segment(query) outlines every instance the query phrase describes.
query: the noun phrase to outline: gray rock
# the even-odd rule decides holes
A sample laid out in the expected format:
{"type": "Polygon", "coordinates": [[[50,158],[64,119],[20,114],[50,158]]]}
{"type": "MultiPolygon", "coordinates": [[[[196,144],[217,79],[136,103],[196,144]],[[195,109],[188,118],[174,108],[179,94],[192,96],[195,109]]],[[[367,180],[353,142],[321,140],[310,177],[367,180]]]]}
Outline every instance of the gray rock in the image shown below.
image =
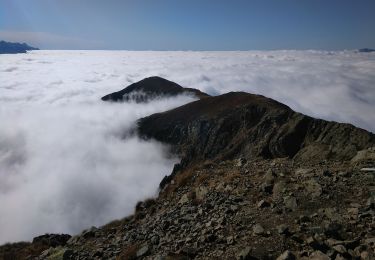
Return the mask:
{"type": "Polygon", "coordinates": [[[361,162],[359,161],[364,161],[368,160],[375,161],[375,147],[374,147],[364,150],[358,151],[356,155],[352,158],[351,162],[354,163],[361,162]]]}
{"type": "Polygon", "coordinates": [[[269,169],[264,176],[264,178],[263,178],[265,183],[273,183],[275,181],[275,177],[276,177],[273,171],[274,170],[269,169]]]}
{"type": "Polygon", "coordinates": [[[264,230],[265,231],[263,227],[259,224],[256,224],[253,228],[253,233],[256,235],[260,235],[264,234],[264,230]]]}
{"type": "Polygon", "coordinates": [[[148,245],[145,245],[139,249],[136,254],[138,256],[136,257],[141,257],[145,256],[149,253],[149,249],[150,250],[148,245]]]}
{"type": "Polygon", "coordinates": [[[185,204],[189,202],[189,199],[187,194],[185,194],[180,198],[179,203],[180,204],[185,204]]]}
{"type": "Polygon", "coordinates": [[[234,237],[233,236],[229,236],[229,238],[228,236],[226,240],[228,245],[230,245],[234,243],[234,237]]]}
{"type": "Polygon", "coordinates": [[[250,247],[246,247],[237,254],[237,259],[240,260],[247,260],[251,259],[251,249],[250,247]]]}
{"type": "Polygon", "coordinates": [[[322,192],[322,188],[320,184],[315,180],[313,179],[307,180],[304,184],[306,192],[313,198],[317,198],[321,196],[322,192]]]}
{"type": "Polygon", "coordinates": [[[295,258],[294,254],[290,251],[288,250],[286,251],[279,256],[276,260],[294,260],[295,258]]]}
{"type": "Polygon", "coordinates": [[[273,186],[272,193],[274,198],[276,199],[282,197],[283,194],[286,189],[286,185],[285,181],[280,181],[276,183],[273,186]]]}
{"type": "Polygon", "coordinates": [[[277,232],[280,234],[287,234],[288,232],[288,226],[284,224],[282,224],[277,227],[277,232]]]}
{"type": "Polygon", "coordinates": [[[244,158],[241,158],[237,159],[235,166],[236,165],[238,167],[242,167],[246,164],[247,160],[244,158]]]}
{"type": "Polygon", "coordinates": [[[151,243],[155,245],[159,244],[159,236],[155,235],[151,238],[151,243]]]}
{"type": "Polygon", "coordinates": [[[333,249],[337,252],[341,254],[345,254],[347,252],[346,248],[342,245],[335,245],[337,246],[333,246],[333,249]]]}
{"type": "Polygon", "coordinates": [[[295,211],[297,208],[298,207],[297,200],[294,196],[287,196],[283,198],[284,202],[286,208],[292,211],[295,211]]]}
{"type": "Polygon", "coordinates": [[[270,205],[270,203],[264,200],[262,200],[258,202],[257,207],[259,208],[263,208],[271,206],[270,205]]]}
{"type": "Polygon", "coordinates": [[[312,260],[330,260],[331,258],[325,254],[320,251],[315,251],[310,255],[309,259],[312,260]]]}

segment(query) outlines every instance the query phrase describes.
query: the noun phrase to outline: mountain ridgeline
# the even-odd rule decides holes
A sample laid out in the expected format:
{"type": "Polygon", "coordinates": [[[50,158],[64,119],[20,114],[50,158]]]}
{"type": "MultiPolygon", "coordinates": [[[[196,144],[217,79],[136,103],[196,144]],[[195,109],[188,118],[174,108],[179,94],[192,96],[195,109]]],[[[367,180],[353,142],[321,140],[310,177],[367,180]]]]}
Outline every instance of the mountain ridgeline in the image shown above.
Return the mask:
{"type": "Polygon", "coordinates": [[[349,160],[355,156],[357,152],[375,145],[375,135],[365,130],[357,128],[352,125],[327,121],[310,117],[294,111],[287,106],[276,101],[262,96],[241,92],[232,92],[218,96],[205,98],[165,112],[159,113],[143,118],[138,121],[139,134],[145,138],[152,138],[165,143],[173,145],[176,152],[181,155],[185,164],[194,161],[202,161],[208,159],[232,159],[238,157],[262,157],[266,159],[284,157],[293,158],[299,160],[349,160]]]}

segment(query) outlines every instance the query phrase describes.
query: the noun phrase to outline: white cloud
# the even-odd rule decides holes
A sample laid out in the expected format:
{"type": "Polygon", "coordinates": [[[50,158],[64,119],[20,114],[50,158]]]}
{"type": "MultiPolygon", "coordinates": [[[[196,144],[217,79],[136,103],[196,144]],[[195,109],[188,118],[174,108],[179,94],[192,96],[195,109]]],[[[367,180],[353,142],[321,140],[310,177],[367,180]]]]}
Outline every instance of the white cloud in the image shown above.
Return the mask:
{"type": "Polygon", "coordinates": [[[134,122],[137,118],[174,107],[192,100],[187,97],[159,101],[149,104],[111,104],[100,101],[100,97],[148,76],[159,75],[185,86],[197,88],[215,94],[239,90],[266,95],[285,103],[300,112],[327,119],[353,123],[370,130],[375,131],[375,55],[350,52],[284,51],[258,52],[144,52],[81,51],[38,51],[25,54],[0,56],[0,202],[1,206],[0,227],[0,242],[30,239],[34,236],[46,232],[66,232],[75,233],[92,225],[100,225],[112,219],[122,217],[131,213],[136,202],[154,194],[162,177],[170,173],[176,158],[168,158],[163,145],[152,142],[143,142],[134,137],[122,139],[123,135],[134,126],[134,122]]]}

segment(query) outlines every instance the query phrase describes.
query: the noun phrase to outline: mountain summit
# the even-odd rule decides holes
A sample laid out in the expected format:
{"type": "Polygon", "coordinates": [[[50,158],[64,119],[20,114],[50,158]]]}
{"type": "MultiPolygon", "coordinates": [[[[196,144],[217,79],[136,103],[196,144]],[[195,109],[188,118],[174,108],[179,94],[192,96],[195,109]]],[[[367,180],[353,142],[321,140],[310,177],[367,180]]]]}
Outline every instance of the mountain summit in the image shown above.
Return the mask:
{"type": "Polygon", "coordinates": [[[153,76],[132,84],[122,90],[107,95],[101,98],[104,101],[116,101],[114,102],[123,101],[134,101],[138,103],[143,102],[147,102],[155,98],[170,97],[184,94],[187,95],[191,95],[195,96],[199,98],[203,98],[209,96],[209,95],[200,91],[196,89],[190,88],[185,88],[175,83],[160,77],[153,76]]]}

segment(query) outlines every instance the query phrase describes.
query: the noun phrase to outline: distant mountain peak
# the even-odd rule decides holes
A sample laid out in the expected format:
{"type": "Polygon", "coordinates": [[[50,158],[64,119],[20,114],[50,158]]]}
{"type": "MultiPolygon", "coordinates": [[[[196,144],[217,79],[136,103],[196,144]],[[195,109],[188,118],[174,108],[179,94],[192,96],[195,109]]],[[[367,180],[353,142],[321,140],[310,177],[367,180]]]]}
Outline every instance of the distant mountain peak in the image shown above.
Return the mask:
{"type": "Polygon", "coordinates": [[[119,102],[123,101],[127,102],[130,101],[134,101],[138,103],[143,102],[147,102],[153,99],[161,97],[170,97],[179,95],[184,94],[193,95],[199,98],[209,97],[209,95],[196,89],[190,88],[185,88],[173,82],[158,76],[152,76],[132,84],[125,88],[121,90],[107,95],[101,98],[104,101],[112,101],[119,102]]]}
{"type": "Polygon", "coordinates": [[[363,49],[359,49],[358,52],[367,53],[371,52],[375,52],[375,49],[367,48],[361,48],[363,49]]]}
{"type": "Polygon", "coordinates": [[[40,49],[27,45],[29,44],[23,43],[7,42],[2,40],[1,42],[0,40],[0,54],[10,54],[21,53],[25,53],[30,50],[38,50],[40,49]]]}

